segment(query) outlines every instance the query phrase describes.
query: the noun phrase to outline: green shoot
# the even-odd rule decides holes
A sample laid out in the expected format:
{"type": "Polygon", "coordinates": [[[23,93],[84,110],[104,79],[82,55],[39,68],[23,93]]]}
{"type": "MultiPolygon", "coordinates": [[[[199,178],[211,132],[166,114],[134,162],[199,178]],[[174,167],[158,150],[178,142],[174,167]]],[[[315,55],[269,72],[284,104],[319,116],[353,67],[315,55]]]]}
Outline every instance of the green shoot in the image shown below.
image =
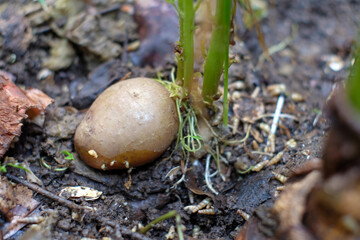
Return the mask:
{"type": "Polygon", "coordinates": [[[195,152],[201,149],[202,145],[201,140],[202,140],[201,136],[198,135],[195,128],[196,128],[197,124],[197,118],[195,113],[193,109],[188,107],[187,104],[180,104],[185,110],[185,115],[184,113],[182,124],[180,124],[181,129],[186,129],[187,136],[183,136],[183,134],[180,135],[180,140],[182,144],[183,148],[189,152],[195,152]]]}
{"type": "Polygon", "coordinates": [[[21,163],[11,164],[13,163],[8,163],[5,165],[20,169],[24,170],[26,172],[30,173],[30,171],[25,167],[21,165],[19,164],[21,163]]]}
{"type": "Polygon", "coordinates": [[[177,56],[177,82],[180,84],[182,84],[184,80],[184,58],[182,52],[183,52],[184,38],[184,15],[183,11],[184,7],[183,4],[183,0],[178,0],[178,6],[177,8],[175,4],[173,4],[177,10],[178,11],[179,19],[179,35],[178,50],[176,54],[177,56]]]}
{"type": "Polygon", "coordinates": [[[156,224],[162,221],[170,218],[175,217],[177,231],[179,240],[184,240],[183,230],[184,226],[181,223],[181,216],[174,210],[171,211],[157,218],[148,224],[143,228],[140,231],[140,233],[144,234],[149,230],[156,224]]]}
{"type": "Polygon", "coordinates": [[[206,58],[204,70],[204,79],[202,93],[203,98],[207,103],[212,103],[217,93],[219,84],[223,69],[225,58],[229,58],[226,54],[228,50],[229,46],[230,31],[231,19],[231,0],[217,0],[216,5],[215,22],[213,28],[210,45],[207,58],[206,58]]]}
{"type": "Polygon", "coordinates": [[[148,224],[143,228],[140,231],[140,233],[144,234],[149,230],[156,224],[162,221],[176,216],[177,214],[178,213],[174,210],[171,211],[157,218],[148,224]]]}
{"type": "Polygon", "coordinates": [[[191,86],[193,81],[194,55],[194,41],[193,37],[194,31],[194,24],[195,12],[193,4],[193,0],[183,0],[178,3],[183,2],[183,11],[184,15],[183,24],[182,29],[183,27],[183,44],[182,42],[183,47],[184,69],[184,77],[183,86],[186,93],[189,93],[191,90],[191,86]]]}
{"type": "Polygon", "coordinates": [[[245,174],[250,172],[254,167],[255,166],[251,166],[246,170],[242,171],[238,171],[239,174],[245,174]]]}
{"type": "Polygon", "coordinates": [[[177,214],[175,220],[176,218],[176,223],[178,235],[179,240],[184,240],[183,229],[182,231],[183,225],[181,223],[181,218],[180,214],[177,214]]]}
{"type": "Polygon", "coordinates": [[[351,69],[348,79],[346,88],[347,94],[354,108],[357,109],[358,113],[360,113],[360,92],[359,94],[360,88],[360,48],[357,48],[357,52],[356,54],[355,61],[351,69]]]}
{"type": "Polygon", "coordinates": [[[252,127],[250,124],[249,127],[247,129],[246,134],[244,138],[239,140],[223,140],[224,143],[228,145],[236,145],[246,142],[250,135],[250,132],[252,127]]]}
{"type": "Polygon", "coordinates": [[[322,111],[318,108],[314,108],[310,111],[315,114],[320,114],[321,112],[322,111]]]}
{"type": "Polygon", "coordinates": [[[64,164],[56,166],[52,166],[48,163],[45,160],[45,158],[41,158],[41,164],[46,168],[53,171],[61,172],[67,170],[70,165],[71,165],[74,160],[73,154],[69,152],[64,150],[64,151],[60,152],[65,155],[64,159],[69,161],[64,164]]]}
{"type": "Polygon", "coordinates": [[[202,147],[202,138],[197,132],[196,125],[197,127],[197,116],[193,108],[190,106],[188,101],[183,98],[182,88],[175,83],[175,78],[172,69],[171,76],[171,82],[163,81],[159,78],[156,80],[167,88],[170,93],[170,97],[175,98],[176,107],[178,116],[179,124],[178,134],[175,149],[176,149],[181,145],[183,151],[194,152],[199,151],[202,147]]]}
{"type": "Polygon", "coordinates": [[[60,152],[65,155],[65,158],[63,159],[70,160],[72,162],[74,159],[73,155],[71,155],[73,154],[69,152],[64,150],[65,151],[60,152]]]}
{"type": "Polygon", "coordinates": [[[18,162],[12,163],[7,163],[5,160],[2,165],[0,167],[0,173],[7,173],[7,168],[8,166],[24,170],[25,172],[30,173],[30,172],[27,168],[23,166],[19,163],[18,162]]]}
{"type": "Polygon", "coordinates": [[[226,127],[228,124],[228,113],[229,109],[228,94],[228,77],[229,61],[228,54],[229,50],[227,47],[226,52],[226,54],[224,66],[224,87],[223,104],[223,122],[226,127]]]}
{"type": "Polygon", "coordinates": [[[171,74],[172,82],[163,83],[169,91],[171,96],[175,99],[179,122],[178,134],[175,149],[181,148],[187,161],[191,153],[195,153],[204,148],[207,151],[214,157],[219,174],[223,177],[221,174],[220,153],[217,139],[212,142],[211,133],[215,138],[221,139],[219,137],[208,122],[209,118],[206,109],[205,102],[211,105],[217,94],[221,76],[225,66],[224,79],[225,90],[223,123],[228,125],[228,107],[227,90],[228,84],[229,50],[231,20],[233,16],[232,5],[233,0],[216,0],[216,4],[215,17],[211,16],[211,36],[210,45],[207,52],[205,44],[201,45],[202,54],[205,60],[202,93],[199,92],[198,80],[203,76],[198,72],[194,73],[194,47],[195,13],[201,6],[202,0],[192,1],[194,0],[165,0],[174,6],[178,13],[179,19],[179,40],[176,47],[177,69],[176,82],[171,74]],[[210,150],[212,145],[216,145],[216,151],[210,150]]]}

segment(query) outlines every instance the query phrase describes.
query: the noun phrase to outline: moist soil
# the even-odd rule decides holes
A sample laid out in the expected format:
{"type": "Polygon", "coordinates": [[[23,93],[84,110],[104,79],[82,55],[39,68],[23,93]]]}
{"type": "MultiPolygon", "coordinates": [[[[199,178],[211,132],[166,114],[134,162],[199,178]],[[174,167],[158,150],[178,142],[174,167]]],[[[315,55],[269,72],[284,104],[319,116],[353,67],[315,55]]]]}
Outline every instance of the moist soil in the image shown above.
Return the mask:
{"type": "MultiPolygon", "coordinates": [[[[151,66],[140,66],[144,61],[130,61],[142,57],[143,53],[130,48],[140,39],[144,42],[144,37],[138,31],[142,22],[134,18],[134,1],[85,1],[82,13],[97,12],[96,20],[116,19],[123,24],[109,39],[113,49],[121,49],[121,54],[110,51],[107,56],[100,56],[92,46],[84,45],[73,36],[69,42],[72,50],[70,64],[63,69],[57,69],[47,74],[43,69],[54,68],[48,61],[52,48],[51,43],[67,36],[55,32],[52,24],[64,25],[67,20],[60,17],[55,21],[44,19],[38,23],[35,18],[37,4],[29,1],[3,1],[0,6],[3,24],[22,25],[32,34],[32,39],[26,42],[25,34],[19,39],[9,30],[4,29],[6,25],[1,26],[0,69],[13,74],[15,82],[18,86],[38,88],[54,99],[55,103],[48,107],[44,124],[40,126],[25,120],[21,136],[5,156],[14,157],[18,162],[25,163],[40,180],[43,188],[55,194],[67,186],[86,186],[103,192],[98,200],[90,201],[80,198],[72,201],[76,204],[96,208],[96,212],[73,210],[34,191],[34,197],[45,211],[54,210],[56,217],[43,231],[51,231],[51,239],[109,238],[122,239],[162,239],[176,223],[174,218],[165,220],[155,225],[143,236],[131,232],[174,209],[180,214],[185,236],[193,236],[194,229],[199,229],[199,239],[234,239],[246,221],[237,211],[241,210],[251,215],[255,212],[260,216],[262,209],[271,207],[279,192],[276,187],[284,185],[274,178],[273,171],[288,177],[300,166],[311,160],[320,159],[330,123],[326,114],[326,101],[335,85],[342,84],[352,60],[351,50],[356,37],[359,1],[331,0],[320,0],[268,1],[267,16],[259,22],[272,60],[263,60],[262,51],[255,29],[246,29],[242,22],[242,12],[239,8],[235,20],[235,43],[230,52],[239,61],[231,66],[229,72],[230,85],[241,80],[245,85],[239,89],[230,88],[230,127],[223,129],[230,141],[244,139],[249,125],[253,128],[245,142],[231,145],[220,142],[219,151],[227,162],[222,164],[224,180],[218,175],[211,177],[212,185],[220,193],[215,197],[204,182],[206,156],[197,159],[193,158],[189,161],[190,174],[186,174],[185,180],[176,185],[182,175],[181,171],[168,175],[170,170],[181,165],[184,161],[180,151],[173,152],[175,143],[157,160],[150,164],[127,171],[106,172],[92,169],[84,165],[74,150],[73,139],[75,130],[95,96],[112,83],[118,81],[131,71],[131,77],[142,76],[169,79],[171,70],[175,65],[173,59],[157,62],[151,66]],[[255,165],[267,156],[254,152],[253,140],[257,142],[261,151],[266,146],[267,134],[260,126],[261,122],[271,125],[272,118],[262,116],[274,113],[278,97],[270,95],[267,86],[280,83],[285,85],[287,93],[282,113],[288,114],[292,118],[281,118],[275,141],[275,154],[284,150],[284,154],[280,162],[259,171],[240,174],[241,165],[255,165]],[[189,205],[196,205],[209,196],[213,197],[215,214],[188,213],[184,208],[189,205]],[[62,172],[53,170],[64,161],[63,150],[73,153],[75,159],[71,166],[62,172]],[[297,145],[284,149],[288,139],[294,139],[297,145]],[[44,167],[42,160],[55,167],[51,169],[44,167]],[[298,93],[302,100],[290,97],[294,93],[298,93]],[[234,130],[236,119],[240,119],[240,125],[234,130]]],[[[268,223],[263,232],[265,236],[272,237],[276,228],[276,221],[267,215],[262,217],[268,223]]],[[[9,173],[15,176],[26,176],[20,169],[10,169],[9,173]]],[[[10,239],[20,239],[29,226],[14,234],[10,239]]],[[[210,166],[211,173],[216,172],[216,165],[213,160],[210,166]]],[[[169,38],[177,39],[176,32],[168,31],[174,35],[169,38]]],[[[61,63],[68,61],[62,58],[61,63]]]]}

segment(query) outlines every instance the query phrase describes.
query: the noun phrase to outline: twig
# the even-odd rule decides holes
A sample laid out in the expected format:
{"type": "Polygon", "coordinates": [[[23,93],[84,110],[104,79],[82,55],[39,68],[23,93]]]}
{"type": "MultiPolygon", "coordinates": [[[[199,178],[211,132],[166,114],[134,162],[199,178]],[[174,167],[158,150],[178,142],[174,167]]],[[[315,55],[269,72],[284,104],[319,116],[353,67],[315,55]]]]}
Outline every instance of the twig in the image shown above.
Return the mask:
{"type": "Polygon", "coordinates": [[[71,209],[85,210],[88,211],[95,211],[95,209],[91,207],[87,206],[81,206],[74,203],[70,201],[60,197],[34,184],[28,182],[24,180],[9,174],[6,174],[6,177],[11,180],[19,183],[24,185],[34,191],[48,198],[58,202],[63,205],[71,209]]]}
{"type": "Polygon", "coordinates": [[[105,15],[119,10],[120,8],[120,4],[116,4],[112,6],[109,6],[111,7],[105,9],[101,11],[100,10],[100,15],[105,15]]]}

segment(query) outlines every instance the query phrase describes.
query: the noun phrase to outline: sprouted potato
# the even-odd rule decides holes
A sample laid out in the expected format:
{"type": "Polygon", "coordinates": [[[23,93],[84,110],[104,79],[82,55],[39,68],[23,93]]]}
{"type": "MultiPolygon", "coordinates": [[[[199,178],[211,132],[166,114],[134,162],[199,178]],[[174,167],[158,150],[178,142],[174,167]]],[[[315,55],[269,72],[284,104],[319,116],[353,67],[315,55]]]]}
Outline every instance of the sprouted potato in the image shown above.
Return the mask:
{"type": "Polygon", "coordinates": [[[159,157],[170,145],[174,139],[178,130],[178,118],[175,104],[166,88],[162,85],[154,80],[146,78],[134,78],[117,83],[105,90],[95,101],[90,108],[82,121],[76,131],[74,139],[75,148],[81,159],[91,167],[104,170],[121,169],[140,166],[150,162],[159,157]]]}

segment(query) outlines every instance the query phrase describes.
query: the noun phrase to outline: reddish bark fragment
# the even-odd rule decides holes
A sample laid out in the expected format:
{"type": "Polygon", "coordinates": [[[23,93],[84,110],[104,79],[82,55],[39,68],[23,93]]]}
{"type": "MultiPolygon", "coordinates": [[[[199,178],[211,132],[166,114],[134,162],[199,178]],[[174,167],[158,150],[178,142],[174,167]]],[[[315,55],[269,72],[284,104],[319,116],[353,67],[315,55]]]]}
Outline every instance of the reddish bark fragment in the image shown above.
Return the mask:
{"type": "Polygon", "coordinates": [[[44,112],[45,109],[53,100],[39,90],[33,89],[28,90],[24,91],[20,89],[12,82],[11,82],[9,74],[5,74],[0,71],[0,158],[5,154],[11,143],[15,137],[20,136],[21,132],[22,120],[27,118],[28,116],[35,117],[40,113],[44,112]]]}

